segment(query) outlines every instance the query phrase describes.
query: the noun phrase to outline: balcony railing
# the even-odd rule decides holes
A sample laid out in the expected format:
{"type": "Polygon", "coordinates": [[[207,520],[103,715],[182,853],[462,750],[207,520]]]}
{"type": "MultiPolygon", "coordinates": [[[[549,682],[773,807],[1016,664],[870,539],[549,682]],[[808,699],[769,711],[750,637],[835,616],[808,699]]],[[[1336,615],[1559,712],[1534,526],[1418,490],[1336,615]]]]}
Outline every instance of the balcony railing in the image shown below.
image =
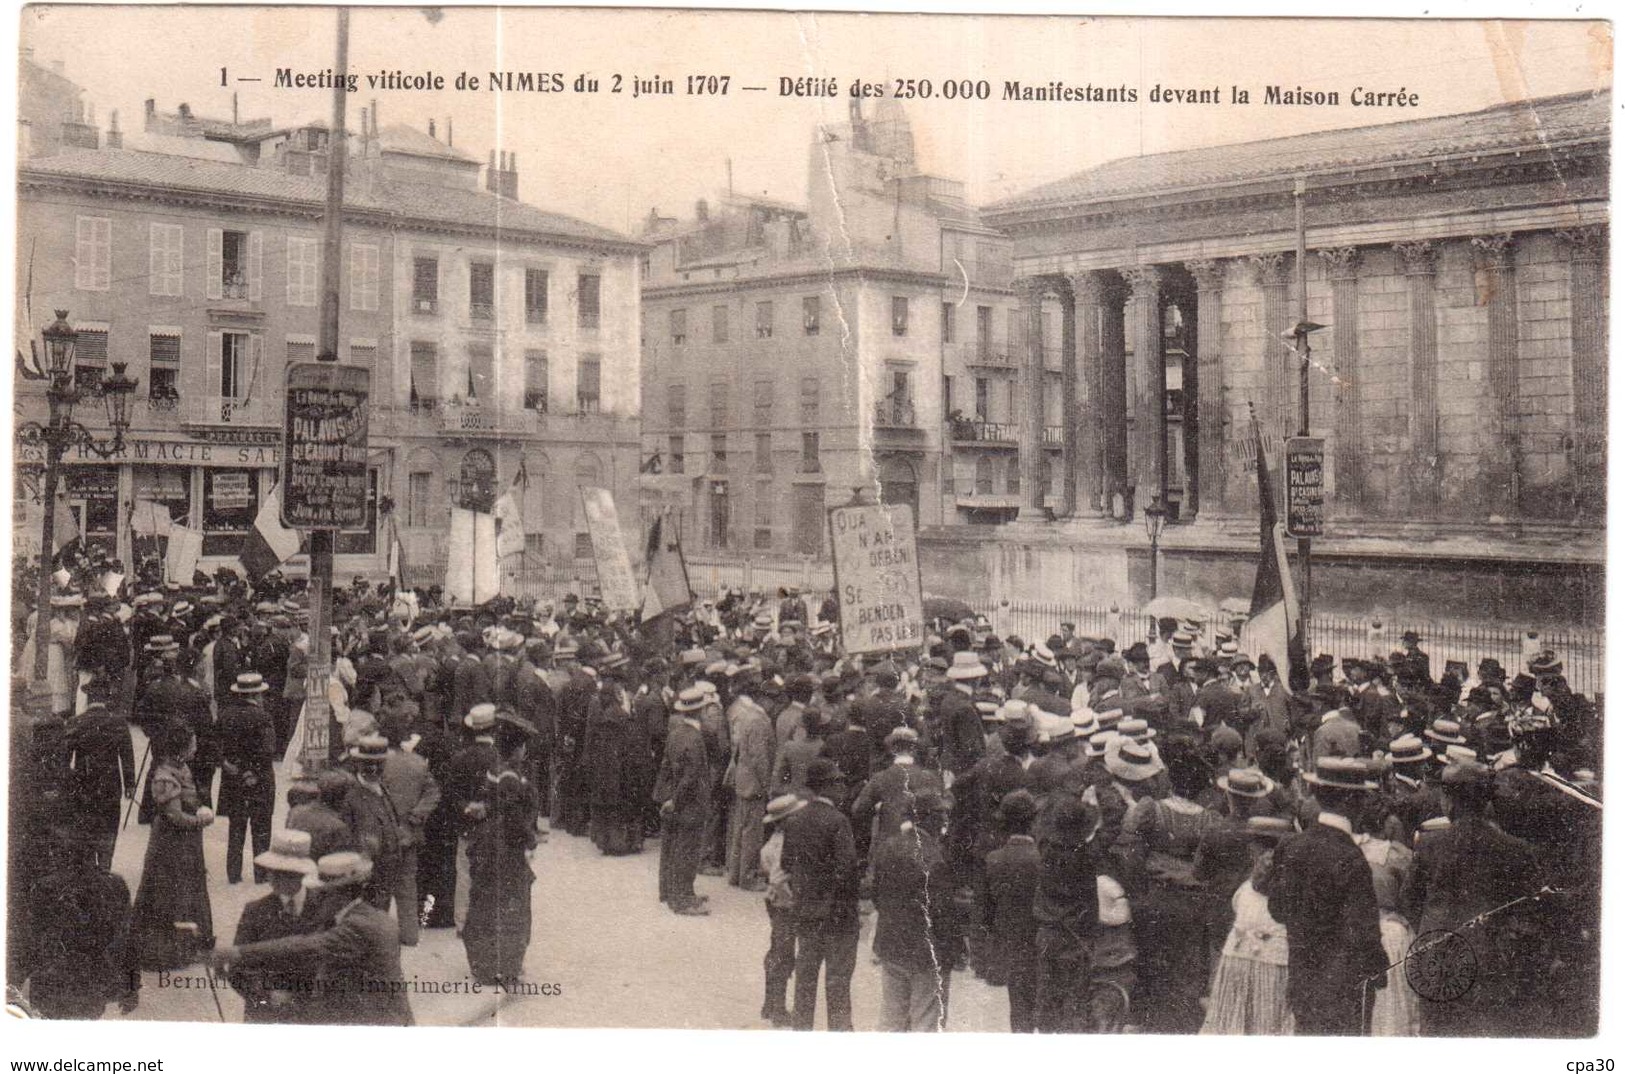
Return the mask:
{"type": "Polygon", "coordinates": [[[228,299],[242,299],[246,300],[249,296],[249,286],[246,280],[236,279],[224,279],[222,283],[222,297],[228,299]]]}
{"type": "Polygon", "coordinates": [[[417,294],[413,299],[411,308],[418,314],[433,315],[437,313],[438,303],[436,298],[417,294]]]}
{"type": "Polygon", "coordinates": [[[958,345],[958,355],[961,362],[968,366],[989,366],[1003,369],[1017,367],[1017,356],[1011,348],[996,340],[966,342],[958,345]]]}
{"type": "Polygon", "coordinates": [[[1016,438],[1016,425],[1011,423],[976,420],[960,420],[950,422],[950,438],[955,441],[972,442],[1014,442],[1016,438]]]}
{"type": "Polygon", "coordinates": [[[270,394],[262,392],[250,398],[227,398],[205,395],[187,397],[182,404],[182,421],[188,424],[206,426],[279,426],[282,420],[281,398],[272,398],[270,394]]]}
{"type": "Polygon", "coordinates": [[[547,319],[547,307],[531,307],[527,306],[525,310],[525,320],[528,325],[546,325],[547,319]]]}
{"type": "Polygon", "coordinates": [[[913,403],[883,400],[875,403],[875,426],[891,428],[917,428],[916,412],[913,403]]]}
{"type": "Polygon", "coordinates": [[[470,320],[488,322],[494,320],[494,305],[489,302],[470,302],[470,320]]]}

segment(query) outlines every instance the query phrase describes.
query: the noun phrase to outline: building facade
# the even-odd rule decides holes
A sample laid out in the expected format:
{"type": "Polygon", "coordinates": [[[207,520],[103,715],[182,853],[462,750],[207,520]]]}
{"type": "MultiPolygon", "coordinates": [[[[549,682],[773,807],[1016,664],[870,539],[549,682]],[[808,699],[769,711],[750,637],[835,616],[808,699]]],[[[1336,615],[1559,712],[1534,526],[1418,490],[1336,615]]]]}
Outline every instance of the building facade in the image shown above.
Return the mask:
{"type": "MultiPolygon", "coordinates": [[[[340,300],[340,361],[367,366],[372,374],[370,511],[367,530],[338,537],[336,574],[383,574],[391,526],[402,534],[409,580],[427,586],[444,577],[446,515],[453,502],[486,502],[524,466],[528,564],[575,560],[585,520],[561,506],[577,482],[609,486],[624,502],[636,485],[638,245],[613,232],[517,202],[517,168],[506,153],[487,167],[448,143],[402,126],[378,130],[375,111],[350,140],[340,300]]],[[[151,501],[173,521],[203,531],[203,570],[231,566],[261,503],[278,477],[285,366],[316,358],[325,181],[331,147],[325,127],[274,128],[269,123],[201,120],[190,130],[149,107],[145,131],[113,147],[64,151],[23,163],[19,171],[19,324],[33,334],[63,308],[79,331],[75,379],[89,388],[117,362],[140,381],[125,452],[111,461],[70,452],[63,483],[85,539],[114,551],[127,564],[162,547],[138,502],[151,501]]],[[[18,380],[18,419],[43,418],[46,404],[36,381],[18,380]]],[[[38,539],[24,465],[19,536],[38,539]]],[[[105,418],[94,398],[78,405],[74,416],[105,435],[105,418]]]]}
{"type": "Polygon", "coordinates": [[[670,510],[683,528],[688,547],[727,557],[827,557],[826,508],[850,501],[857,488],[874,489],[884,502],[905,503],[927,524],[955,524],[981,512],[1013,508],[1013,501],[976,486],[977,460],[1001,461],[1013,445],[994,434],[1010,399],[1009,330],[1015,313],[1007,238],[986,227],[966,205],[961,184],[919,172],[909,123],[893,102],[867,117],[854,105],[849,122],[819,131],[810,156],[807,207],[729,196],[714,213],[702,202],[684,224],[652,214],[644,240],[654,243],[644,283],[644,456],[645,513],[670,510]]]}
{"type": "MultiPolygon", "coordinates": [[[[1060,307],[1064,473],[1058,523],[1008,535],[1041,553],[1036,585],[1092,586],[1099,599],[1134,600],[1150,588],[1147,540],[1138,516],[1158,496],[1171,508],[1163,589],[1219,598],[1249,593],[1258,515],[1250,416],[1256,414],[1276,469],[1283,439],[1299,431],[1299,369],[1293,346],[1297,200],[1302,198],[1308,321],[1329,327],[1311,334],[1308,431],[1326,441],[1327,537],[1315,543],[1316,589],[1335,605],[1592,619],[1601,615],[1606,441],[1606,245],[1609,129],[1607,96],[1580,95],[1523,102],[1466,114],[1114,161],[990,207],[984,217],[1014,237],[1017,285],[1030,324],[1048,307],[1060,307]],[[1097,580],[1129,577],[1127,590],[1097,580]]],[[[1021,454],[1036,469],[1048,416],[1031,392],[1056,387],[1034,346],[1022,358],[1028,408],[1017,428],[1021,454]]],[[[958,574],[989,556],[942,533],[935,569],[958,574]]]]}

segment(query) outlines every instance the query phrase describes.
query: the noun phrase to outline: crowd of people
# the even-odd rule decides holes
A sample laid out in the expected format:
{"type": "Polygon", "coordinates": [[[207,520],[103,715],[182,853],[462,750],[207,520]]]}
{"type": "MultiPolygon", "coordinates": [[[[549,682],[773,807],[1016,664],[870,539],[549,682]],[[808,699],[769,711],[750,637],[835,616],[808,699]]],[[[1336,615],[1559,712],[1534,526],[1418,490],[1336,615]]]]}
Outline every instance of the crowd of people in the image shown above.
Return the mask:
{"type": "Polygon", "coordinates": [[[1068,623],[1043,640],[1000,636],[984,618],[937,619],[919,650],[861,656],[841,650],[838,607],[787,588],[772,596],[731,591],[641,625],[588,599],[461,608],[365,583],[334,592],[332,707],[339,726],[328,764],[302,769],[298,729],[311,644],[304,587],[274,575],[251,584],[228,573],[187,586],[72,580],[53,597],[40,633],[50,647],[50,716],[34,722],[23,774],[31,791],[12,848],[30,862],[12,971],[42,1015],[83,1018],[139,1003],[140,972],[206,961],[225,970],[251,1021],[410,1024],[400,953],[427,928],[457,928],[473,980],[504,986],[524,980],[536,846],[551,835],[588,839],[605,856],[636,854],[658,839],[658,901],[674,918],[709,914],[708,881],[764,896],[764,1021],[813,1029],[821,975],[827,1028],[850,1030],[861,921],[872,913],[883,1029],[929,1031],[951,1025],[950,981],[964,971],[1008,991],[1011,1031],[1474,1035],[1593,1032],[1597,1000],[1601,702],[1569,691],[1559,653],[1537,651],[1511,676],[1494,660],[1436,678],[1414,631],[1401,652],[1317,656],[1297,690],[1266,655],[1253,660],[1226,629],[1165,618],[1124,639],[1083,637],[1068,623]],[[201,835],[217,812],[229,822],[225,881],[270,885],[243,913],[229,944],[214,931],[201,835]],[[124,810],[152,827],[134,897],[111,865],[124,810]],[[279,788],[289,808],[281,830],[271,830],[279,788]],[[138,763],[128,724],[148,746],[138,763]]]}

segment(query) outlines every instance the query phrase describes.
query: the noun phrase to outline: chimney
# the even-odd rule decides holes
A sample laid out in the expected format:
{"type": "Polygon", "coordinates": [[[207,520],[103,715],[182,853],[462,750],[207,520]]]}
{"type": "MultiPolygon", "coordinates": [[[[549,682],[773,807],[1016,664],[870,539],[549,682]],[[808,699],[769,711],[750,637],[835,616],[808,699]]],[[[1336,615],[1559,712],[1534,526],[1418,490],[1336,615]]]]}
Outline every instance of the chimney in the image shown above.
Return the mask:
{"type": "Polygon", "coordinates": [[[371,107],[369,112],[371,125],[371,131],[372,137],[376,140],[378,133],[378,108],[377,99],[373,98],[370,103],[371,107]]]}
{"type": "Polygon", "coordinates": [[[453,145],[453,126],[452,117],[448,117],[446,123],[446,143],[449,147],[453,145]]]}
{"type": "Polygon", "coordinates": [[[234,126],[239,124],[239,101],[238,94],[235,90],[232,95],[232,121],[234,126]]]}
{"type": "Polygon", "coordinates": [[[490,154],[487,168],[486,187],[487,191],[511,200],[517,200],[517,185],[516,154],[493,150],[490,154]]]}
{"type": "Polygon", "coordinates": [[[430,117],[428,124],[428,135],[432,138],[436,138],[436,125],[434,119],[430,117]]]}
{"type": "Polygon", "coordinates": [[[150,131],[156,116],[155,98],[147,98],[144,103],[145,126],[150,131]]]}
{"type": "Polygon", "coordinates": [[[695,216],[698,223],[705,223],[709,221],[709,213],[708,202],[702,198],[696,201],[695,208],[695,216]]]}
{"type": "Polygon", "coordinates": [[[119,127],[119,112],[115,109],[110,112],[110,126],[106,138],[106,147],[112,149],[122,149],[122,133],[119,127]]]}

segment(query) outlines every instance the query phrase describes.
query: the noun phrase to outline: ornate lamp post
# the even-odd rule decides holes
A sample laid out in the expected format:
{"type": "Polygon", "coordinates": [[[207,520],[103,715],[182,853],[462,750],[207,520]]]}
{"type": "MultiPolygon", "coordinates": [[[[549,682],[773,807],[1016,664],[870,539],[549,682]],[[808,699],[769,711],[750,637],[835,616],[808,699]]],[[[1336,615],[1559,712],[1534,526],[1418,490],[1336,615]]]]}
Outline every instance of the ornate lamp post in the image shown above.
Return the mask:
{"type": "Polygon", "coordinates": [[[34,681],[41,686],[48,676],[48,632],[55,533],[55,512],[59,464],[68,447],[78,447],[105,459],[123,452],[125,431],[129,428],[129,405],[139,382],[125,375],[126,363],[112,363],[112,376],[103,379],[99,389],[113,433],[111,442],[99,442],[88,428],[72,419],[73,406],[85,395],[73,385],[73,360],[78,334],[67,321],[67,310],[56,310],[56,321],[44,328],[45,371],[35,379],[47,379],[48,423],[26,422],[17,426],[16,439],[21,444],[43,446],[45,456],[42,497],[44,507],[36,589],[36,609],[34,681]]]}
{"type": "Polygon", "coordinates": [[[1143,515],[1151,549],[1151,595],[1154,600],[1158,595],[1159,555],[1159,541],[1169,512],[1163,502],[1162,497],[1154,497],[1151,503],[1144,508],[1143,515]]]}

